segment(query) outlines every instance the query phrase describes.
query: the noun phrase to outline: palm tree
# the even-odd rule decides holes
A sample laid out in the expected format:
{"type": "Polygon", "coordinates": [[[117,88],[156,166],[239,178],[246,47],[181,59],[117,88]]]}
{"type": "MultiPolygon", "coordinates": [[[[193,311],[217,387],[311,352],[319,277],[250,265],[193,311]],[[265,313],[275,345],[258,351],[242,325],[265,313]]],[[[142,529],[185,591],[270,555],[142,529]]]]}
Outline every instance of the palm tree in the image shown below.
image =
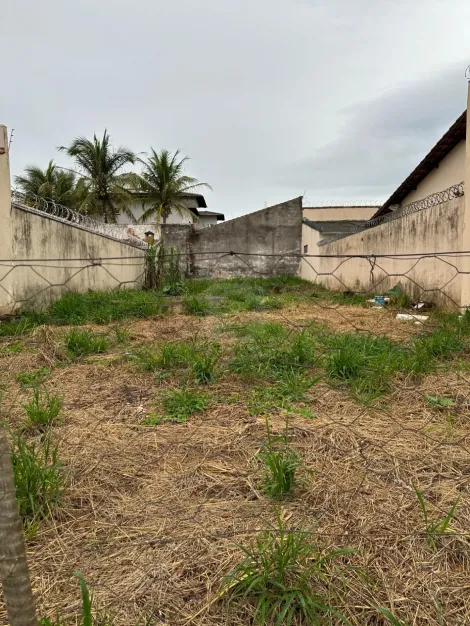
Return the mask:
{"type": "Polygon", "coordinates": [[[135,163],[135,154],[123,146],[115,150],[111,147],[109,135],[105,129],[102,139],[98,139],[95,133],[92,141],[84,137],[78,137],[68,146],[59,147],[59,150],[64,152],[75,161],[82,177],[79,181],[83,192],[83,197],[79,208],[80,212],[102,216],[105,223],[116,223],[118,213],[122,212],[134,219],[133,215],[129,207],[133,200],[132,195],[126,185],[128,174],[122,172],[124,166],[135,163]]]}
{"type": "Polygon", "coordinates": [[[133,175],[134,185],[142,192],[143,204],[148,205],[141,217],[141,222],[146,224],[150,217],[155,219],[157,228],[160,223],[165,224],[173,209],[179,214],[183,215],[191,212],[183,203],[184,195],[192,192],[201,187],[206,187],[210,189],[209,185],[184,174],[184,166],[189,157],[179,158],[179,150],[172,154],[167,150],[162,150],[158,154],[152,147],[150,155],[147,159],[139,159],[143,166],[141,176],[133,175]]]}
{"type": "Polygon", "coordinates": [[[76,208],[78,200],[76,193],[76,177],[74,172],[62,170],[51,160],[45,170],[37,166],[27,166],[23,175],[15,177],[15,183],[26,196],[37,196],[46,200],[51,200],[55,203],[63,205],[69,208],[76,208]]]}

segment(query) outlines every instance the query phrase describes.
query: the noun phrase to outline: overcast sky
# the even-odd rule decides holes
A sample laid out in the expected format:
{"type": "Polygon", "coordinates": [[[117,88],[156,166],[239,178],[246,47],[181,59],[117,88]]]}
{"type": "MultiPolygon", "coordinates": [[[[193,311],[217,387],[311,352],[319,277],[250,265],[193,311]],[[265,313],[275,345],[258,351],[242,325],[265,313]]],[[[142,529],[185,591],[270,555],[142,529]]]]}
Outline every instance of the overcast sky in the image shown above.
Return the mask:
{"type": "Polygon", "coordinates": [[[101,134],[106,126],[115,145],[125,145],[138,152],[154,148],[179,149],[191,158],[187,172],[212,184],[214,191],[205,193],[209,208],[233,217],[305,193],[305,203],[386,199],[466,106],[465,68],[470,62],[470,2],[466,0],[176,0],[2,0],[0,10],[2,44],[0,122],[15,130],[11,151],[13,174],[18,174],[27,163],[45,166],[50,158],[67,167],[68,161],[55,148],[80,135],[101,134]]]}

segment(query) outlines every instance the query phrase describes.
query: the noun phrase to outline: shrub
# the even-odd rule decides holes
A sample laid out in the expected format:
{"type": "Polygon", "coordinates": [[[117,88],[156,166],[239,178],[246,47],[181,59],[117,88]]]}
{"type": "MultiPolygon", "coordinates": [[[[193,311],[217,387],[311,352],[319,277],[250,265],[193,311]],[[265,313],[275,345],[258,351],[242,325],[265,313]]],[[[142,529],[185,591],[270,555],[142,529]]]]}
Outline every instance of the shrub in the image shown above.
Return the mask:
{"type": "Polygon", "coordinates": [[[30,402],[22,404],[27,416],[26,428],[37,428],[41,430],[49,428],[60,413],[62,406],[62,401],[60,397],[56,395],[51,396],[47,393],[41,394],[39,390],[35,388],[33,397],[30,402]]]}
{"type": "Polygon", "coordinates": [[[263,625],[269,623],[289,626],[302,623],[316,625],[333,623],[333,617],[340,622],[349,622],[330,604],[332,593],[326,586],[329,564],[338,558],[353,551],[347,549],[325,552],[316,548],[311,542],[311,531],[287,530],[278,514],[278,528],[258,535],[250,547],[241,547],[246,556],[223,581],[221,595],[226,595],[231,602],[238,602],[249,609],[252,614],[253,622],[263,625]]]}
{"type": "Polygon", "coordinates": [[[59,460],[58,446],[52,444],[49,434],[40,439],[29,443],[19,433],[12,438],[11,452],[16,492],[20,516],[32,535],[39,520],[46,518],[58,503],[64,482],[64,474],[62,465],[59,460]]]}
{"type": "Polygon", "coordinates": [[[91,330],[73,329],[65,335],[65,344],[69,354],[75,357],[80,357],[92,354],[97,354],[105,352],[109,346],[109,342],[107,338],[103,336],[97,336],[91,330]]]}

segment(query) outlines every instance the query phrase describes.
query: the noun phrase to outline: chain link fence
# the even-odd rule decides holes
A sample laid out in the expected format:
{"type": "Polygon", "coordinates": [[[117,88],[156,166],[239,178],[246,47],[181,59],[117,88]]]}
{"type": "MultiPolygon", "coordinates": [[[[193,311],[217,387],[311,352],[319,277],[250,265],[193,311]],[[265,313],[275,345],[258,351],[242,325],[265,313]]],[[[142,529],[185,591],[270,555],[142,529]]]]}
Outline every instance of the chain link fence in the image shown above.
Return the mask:
{"type": "MultiPolygon", "coordinates": [[[[379,256],[336,259],[329,275],[320,264],[320,254],[298,257],[318,270],[314,283],[275,273],[279,259],[259,259],[229,251],[206,255],[212,278],[184,280],[175,264],[165,270],[157,290],[140,290],[140,284],[117,284],[114,292],[78,294],[63,288],[58,300],[34,293],[22,300],[23,316],[8,315],[0,324],[0,366],[2,370],[2,410],[14,456],[17,488],[38,615],[74,622],[83,610],[75,572],[80,571],[93,593],[94,623],[215,624],[280,623],[316,623],[302,603],[315,608],[318,624],[455,626],[470,623],[469,579],[470,318],[451,292],[452,281],[417,287],[409,272],[419,257],[403,258],[409,264],[388,277],[386,293],[382,275],[364,291],[337,273],[344,263],[362,261],[387,273],[386,260],[379,256]],[[59,468],[60,488],[53,496],[43,484],[34,508],[21,499],[22,443],[36,452],[38,468],[59,468]],[[245,274],[228,280],[218,279],[218,267],[232,257],[245,274]],[[267,614],[255,611],[263,597],[267,614]],[[446,307],[430,301],[437,293],[446,307]],[[325,288],[342,278],[337,290],[325,288]]],[[[57,284],[46,274],[52,264],[82,272],[92,264],[86,259],[28,262],[31,270],[47,278],[44,289],[54,295],[57,284]]],[[[452,253],[456,277],[466,279],[466,255],[452,253]]],[[[112,274],[122,259],[100,259],[100,269],[112,274]]],[[[449,258],[435,253],[433,261],[449,266],[449,258]]],[[[7,623],[6,613],[0,610],[0,622],[7,623]]]]}

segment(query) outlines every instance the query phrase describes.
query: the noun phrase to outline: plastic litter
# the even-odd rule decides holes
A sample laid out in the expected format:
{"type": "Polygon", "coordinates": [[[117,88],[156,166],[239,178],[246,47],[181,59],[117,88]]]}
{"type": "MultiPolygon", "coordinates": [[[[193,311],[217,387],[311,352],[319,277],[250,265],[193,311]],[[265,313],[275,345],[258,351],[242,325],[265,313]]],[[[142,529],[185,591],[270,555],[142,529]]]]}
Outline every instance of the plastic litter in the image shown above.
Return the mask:
{"type": "Polygon", "coordinates": [[[420,322],[425,321],[429,319],[429,316],[420,315],[406,314],[402,314],[400,313],[396,315],[396,320],[411,321],[420,322]]]}

